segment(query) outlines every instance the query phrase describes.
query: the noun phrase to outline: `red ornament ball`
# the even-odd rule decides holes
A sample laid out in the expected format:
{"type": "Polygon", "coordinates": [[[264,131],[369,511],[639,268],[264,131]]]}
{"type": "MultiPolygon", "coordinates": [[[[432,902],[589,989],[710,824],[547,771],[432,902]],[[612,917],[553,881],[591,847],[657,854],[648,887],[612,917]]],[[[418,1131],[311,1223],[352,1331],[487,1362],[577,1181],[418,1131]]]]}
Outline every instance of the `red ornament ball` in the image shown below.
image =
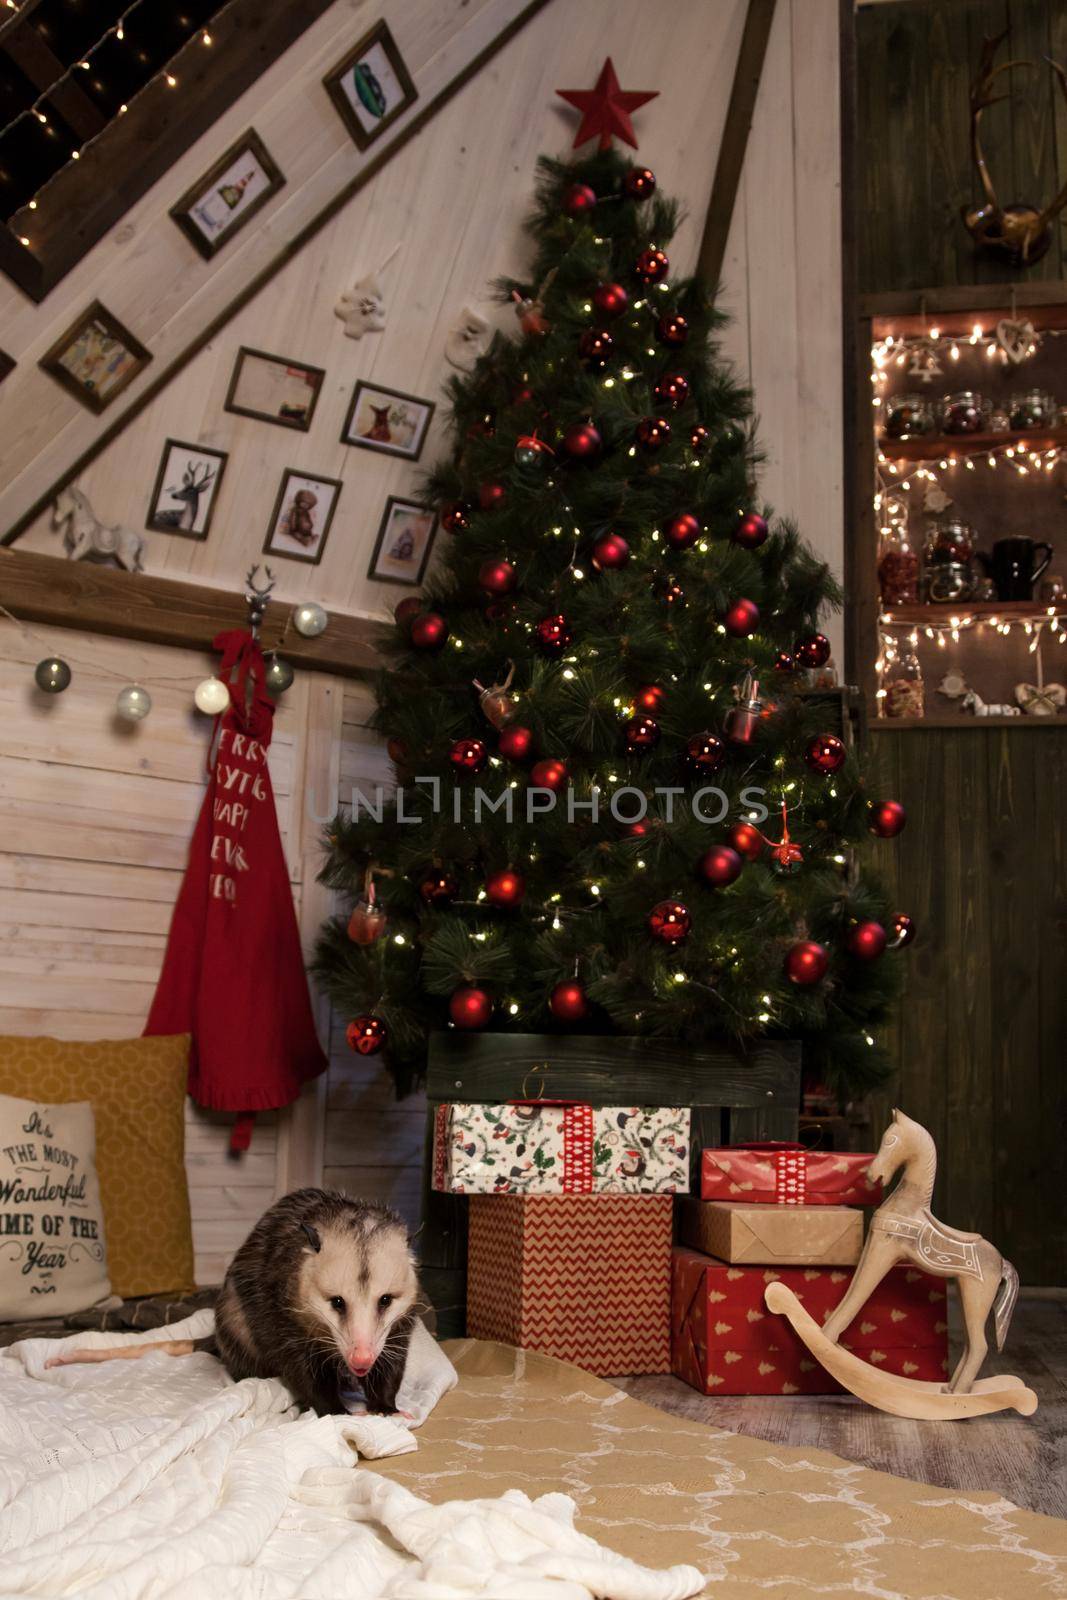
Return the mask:
{"type": "Polygon", "coordinates": [[[626,725],[625,736],[628,751],[632,753],[643,753],[657,746],[661,736],[659,724],[654,718],[646,714],[635,715],[626,725]]]}
{"type": "Polygon", "coordinates": [[[569,775],[565,763],[557,758],[546,758],[536,763],[530,771],[530,782],[532,786],[557,792],[567,783],[569,775]]]}
{"type": "Polygon", "coordinates": [[[600,537],[592,548],[591,557],[594,568],[599,571],[621,569],[629,560],[629,545],[622,536],[614,533],[609,533],[600,537]]]}
{"type": "Polygon", "coordinates": [[[646,925],[650,934],[658,941],[671,946],[684,940],[690,933],[692,919],[687,907],[680,901],[668,899],[657,903],[648,914],[646,925]]]}
{"type": "Polygon", "coordinates": [[[873,834],[884,839],[894,838],[901,833],[906,824],[907,818],[905,809],[900,802],[893,800],[882,800],[869,802],[868,830],[873,834]]]}
{"type": "Polygon", "coordinates": [[[590,211],[597,204],[597,194],[588,184],[576,183],[568,188],[563,197],[563,208],[566,214],[572,217],[581,217],[590,211]]]}
{"type": "Polygon", "coordinates": [[[724,615],[722,620],[727,633],[734,637],[746,637],[754,632],[759,625],[760,619],[759,610],[755,603],[747,599],[740,599],[733,604],[724,615]]]}
{"type": "Polygon", "coordinates": [[[614,347],[614,341],[610,333],[605,331],[587,330],[580,337],[578,345],[580,355],[586,365],[595,370],[601,370],[606,366],[614,347]]]}
{"type": "Polygon", "coordinates": [[[768,536],[768,525],[765,519],[757,513],[750,512],[740,520],[733,534],[734,541],[745,549],[753,550],[759,548],[765,541],[768,536]]]}
{"type": "Polygon", "coordinates": [[[794,646],[794,657],[799,667],[813,669],[823,666],[829,659],[831,652],[830,640],[820,633],[815,633],[797,641],[794,646]]]}
{"type": "Polygon", "coordinates": [[[442,525],[447,531],[456,533],[469,530],[471,507],[467,502],[454,502],[446,505],[442,508],[441,519],[442,525]]]}
{"type": "Polygon", "coordinates": [[[626,175],[624,182],[624,188],[627,195],[638,201],[647,200],[656,190],[656,179],[654,174],[649,168],[633,167],[626,175]]]}
{"type": "Polygon", "coordinates": [[[557,656],[572,643],[573,636],[567,618],[562,614],[555,614],[542,619],[535,625],[534,632],[540,648],[549,656],[557,656]]]}
{"type": "Polygon", "coordinates": [[[903,948],[911,944],[915,937],[917,930],[913,919],[905,913],[895,913],[891,921],[892,938],[890,942],[890,948],[894,949],[903,948]]]}
{"type": "Polygon", "coordinates": [[[482,771],[486,764],[488,754],[485,742],[476,738],[464,738],[453,742],[449,752],[449,759],[454,769],[462,773],[476,773],[482,771]]]}
{"type": "Polygon", "coordinates": [[[800,986],[810,986],[816,984],[825,976],[829,963],[829,959],[826,949],[820,944],[814,941],[807,940],[799,942],[790,948],[785,957],[784,970],[791,982],[800,986]]]}
{"type": "Polygon", "coordinates": [[[487,879],[485,887],[487,900],[496,908],[509,909],[520,904],[525,894],[525,878],[511,867],[494,873],[487,879]]]}
{"type": "Polygon", "coordinates": [[[425,905],[439,907],[448,905],[455,899],[459,886],[456,878],[441,868],[433,868],[423,876],[418,885],[418,892],[425,905]]]}
{"type": "Polygon", "coordinates": [[[657,320],[656,333],[658,342],[677,349],[685,344],[689,335],[688,320],[681,313],[666,313],[657,320]]]}
{"type": "Polygon", "coordinates": [[[592,296],[593,305],[598,312],[605,316],[614,317],[621,315],[626,309],[629,299],[626,289],[618,283],[609,282],[597,285],[592,296]]]}
{"type": "Polygon", "coordinates": [[[484,989],[474,985],[462,985],[455,990],[449,1000],[449,1015],[456,1028],[475,1030],[483,1028],[489,1023],[493,1012],[493,1002],[484,989]]]}
{"type": "Polygon", "coordinates": [[[646,285],[651,285],[662,281],[668,274],[670,267],[669,259],[663,251],[655,247],[650,247],[639,255],[634,265],[634,275],[646,285]]]}
{"type": "Polygon", "coordinates": [[[661,404],[677,409],[686,402],[689,392],[689,381],[683,374],[666,374],[657,381],[654,390],[655,399],[661,404]]]}
{"type": "Polygon", "coordinates": [[[370,1014],[363,1014],[350,1021],[346,1029],[346,1039],[350,1048],[361,1055],[368,1056],[378,1054],[387,1042],[388,1034],[387,1028],[380,1018],[370,1014]]]}
{"type": "Polygon", "coordinates": [[[634,704],[636,708],[655,716],[662,708],[665,698],[665,691],[658,685],[645,685],[638,689],[634,697],[634,704]]]}
{"type": "Polygon", "coordinates": [[[421,613],[422,601],[415,597],[406,597],[399,602],[394,609],[394,619],[399,627],[405,628],[421,613]]]}
{"type": "Polygon", "coordinates": [[[871,961],[881,956],[887,946],[887,934],[881,924],[873,920],[856,922],[849,930],[846,942],[849,953],[860,960],[871,961]]]}
{"type": "Polygon", "coordinates": [[[698,541],[701,533],[701,526],[696,516],[690,513],[682,513],[672,518],[666,525],[664,532],[667,543],[676,550],[686,550],[698,541]]]}
{"type": "Polygon", "coordinates": [[[846,757],[845,747],[841,739],[831,734],[823,734],[812,737],[805,750],[805,759],[810,768],[817,773],[828,776],[838,772],[844,764],[846,757]]]}
{"type": "Polygon", "coordinates": [[[483,511],[493,511],[498,509],[505,503],[507,492],[504,485],[495,481],[487,481],[480,485],[478,491],[479,505],[483,511]]]}
{"type": "Polygon", "coordinates": [[[347,937],[358,946],[366,948],[374,944],[386,931],[388,920],[386,912],[375,900],[364,898],[355,903],[347,927],[347,937]]]}
{"type": "Polygon", "coordinates": [[[583,986],[575,980],[558,983],[551,992],[549,999],[549,1010],[555,1019],[562,1022],[573,1023],[580,1021],[588,1014],[589,1006],[583,986]]]}
{"type": "Polygon", "coordinates": [[[731,846],[749,861],[755,861],[760,855],[766,842],[760,830],[748,821],[741,821],[734,824],[729,830],[728,837],[731,846]]]}
{"type": "Polygon", "coordinates": [[[702,775],[708,775],[718,770],[726,759],[726,747],[722,739],[710,731],[703,731],[690,737],[686,745],[686,761],[694,771],[702,775]]]}
{"type": "Polygon", "coordinates": [[[712,439],[710,431],[702,424],[695,424],[690,432],[689,442],[691,450],[698,456],[704,454],[711,445],[712,439]]]}
{"type": "Polygon", "coordinates": [[[521,725],[513,724],[501,730],[498,742],[499,753],[507,760],[518,763],[527,760],[532,753],[534,740],[531,729],[521,725]]]}
{"type": "Polygon", "coordinates": [[[670,424],[666,419],[659,417],[645,417],[639,421],[635,430],[635,437],[638,444],[645,451],[651,453],[657,452],[669,443],[671,432],[670,424]]]}
{"type": "Polygon", "coordinates": [[[478,582],[482,589],[493,595],[504,595],[510,593],[515,587],[517,580],[516,570],[511,563],[503,559],[496,560],[490,559],[482,563],[478,575],[478,582]]]}
{"type": "Polygon", "coordinates": [[[588,460],[593,458],[599,453],[601,446],[601,435],[592,422],[574,423],[566,429],[561,440],[563,450],[574,460],[588,460]]]}
{"type": "Polygon", "coordinates": [[[795,669],[795,662],[791,653],[784,650],[780,650],[775,657],[774,666],[775,670],[785,673],[792,673],[795,669]]]}
{"type": "Polygon", "coordinates": [[[729,846],[717,845],[710,848],[701,858],[698,864],[698,872],[705,882],[716,887],[725,887],[734,882],[743,870],[743,861],[741,855],[729,846]]]}
{"type": "Polygon", "coordinates": [[[429,612],[415,618],[410,627],[410,640],[416,648],[433,651],[442,648],[448,637],[448,627],[444,618],[437,613],[429,612]]]}

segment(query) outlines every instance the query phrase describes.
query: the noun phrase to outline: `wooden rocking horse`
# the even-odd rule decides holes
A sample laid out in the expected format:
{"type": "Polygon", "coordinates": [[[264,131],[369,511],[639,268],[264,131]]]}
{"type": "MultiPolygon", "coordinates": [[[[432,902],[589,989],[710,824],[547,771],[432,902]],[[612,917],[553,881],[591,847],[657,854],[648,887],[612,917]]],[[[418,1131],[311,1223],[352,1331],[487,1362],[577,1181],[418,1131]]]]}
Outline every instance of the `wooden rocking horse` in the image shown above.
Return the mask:
{"type": "Polygon", "coordinates": [[[923,1126],[896,1110],[868,1172],[886,1184],[902,1166],[904,1176],[873,1217],[865,1246],[846,1295],[821,1328],[780,1280],[769,1284],[764,1296],[768,1309],[785,1315],[809,1349],[838,1381],[868,1403],[897,1415],[923,1419],[963,1417],[1011,1408],[1029,1416],[1037,1407],[1037,1396],[1017,1378],[1008,1375],[975,1381],[987,1353],[986,1324],[992,1310],[997,1349],[1002,1350],[1020,1285],[1016,1269],[982,1236],[950,1229],[933,1217],[930,1208],[938,1157],[933,1139],[923,1126]],[[965,1322],[967,1344],[948,1385],[916,1381],[883,1371],[843,1349],[837,1342],[889,1270],[904,1260],[935,1276],[956,1278],[965,1322]]]}

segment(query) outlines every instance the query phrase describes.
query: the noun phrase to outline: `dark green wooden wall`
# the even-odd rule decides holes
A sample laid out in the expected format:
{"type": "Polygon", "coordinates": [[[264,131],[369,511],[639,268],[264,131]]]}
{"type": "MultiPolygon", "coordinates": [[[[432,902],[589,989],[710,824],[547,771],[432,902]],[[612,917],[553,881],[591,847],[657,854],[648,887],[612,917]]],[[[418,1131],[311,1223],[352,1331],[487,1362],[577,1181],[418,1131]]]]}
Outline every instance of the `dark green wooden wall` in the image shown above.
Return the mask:
{"type": "MultiPolygon", "coordinates": [[[[930,1129],[940,1149],[940,1173],[934,1208],[951,1225],[984,1233],[1014,1261],[1025,1283],[1061,1285],[1067,1280],[1067,726],[983,727],[980,723],[960,729],[871,731],[872,752],[883,792],[902,798],[910,813],[907,827],[895,842],[877,846],[878,867],[893,885],[897,905],[914,916],[920,932],[909,953],[907,990],[892,1031],[901,1106],[930,1129]]],[[[879,1128],[894,1098],[888,1094],[874,1112],[879,1128]]]]}
{"type": "MultiPolygon", "coordinates": [[[[1010,72],[1012,99],[983,114],[982,144],[1001,205],[1017,201],[1047,203],[1067,178],[1067,107],[1045,59],[1048,55],[1067,66],[1067,0],[906,0],[860,7],[857,16],[857,151],[859,292],[1012,281],[1012,269],[976,252],[960,218],[960,208],[982,198],[971,158],[969,96],[983,38],[1012,28],[997,61],[1014,57],[1035,61],[1037,67],[1010,72]]],[[[1058,222],[1053,245],[1044,259],[1024,273],[1027,281],[1067,277],[1067,245],[1058,222]]]]}

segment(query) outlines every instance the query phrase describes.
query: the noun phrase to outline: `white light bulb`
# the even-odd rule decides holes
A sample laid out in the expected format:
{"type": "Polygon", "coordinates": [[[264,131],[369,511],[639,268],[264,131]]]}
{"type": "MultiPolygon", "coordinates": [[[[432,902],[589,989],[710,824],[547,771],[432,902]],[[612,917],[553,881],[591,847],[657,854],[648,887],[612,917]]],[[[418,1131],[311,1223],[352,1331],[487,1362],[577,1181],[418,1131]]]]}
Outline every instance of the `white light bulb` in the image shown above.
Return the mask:
{"type": "Polygon", "coordinates": [[[209,677],[199,684],[194,693],[194,701],[197,709],[206,715],[216,716],[224,711],[231,701],[227,685],[217,677],[209,677]]]}

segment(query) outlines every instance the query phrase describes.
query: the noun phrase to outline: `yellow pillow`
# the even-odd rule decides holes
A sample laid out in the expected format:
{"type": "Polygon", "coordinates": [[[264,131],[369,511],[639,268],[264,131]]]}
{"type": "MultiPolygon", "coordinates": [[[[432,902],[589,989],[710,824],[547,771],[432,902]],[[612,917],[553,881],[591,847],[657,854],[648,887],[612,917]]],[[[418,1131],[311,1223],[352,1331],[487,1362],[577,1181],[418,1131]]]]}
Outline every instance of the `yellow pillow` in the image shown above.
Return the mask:
{"type": "Polygon", "coordinates": [[[0,1093],[54,1104],[87,1100],[93,1107],[96,1130],[96,1161],[106,1226],[108,1270],[113,1292],[123,1297],[185,1291],[194,1287],[193,1249],[187,1180],[184,1164],[184,1109],[189,1047],[188,1034],[113,1041],[61,1041],[49,1038],[0,1036],[0,1093]]]}

